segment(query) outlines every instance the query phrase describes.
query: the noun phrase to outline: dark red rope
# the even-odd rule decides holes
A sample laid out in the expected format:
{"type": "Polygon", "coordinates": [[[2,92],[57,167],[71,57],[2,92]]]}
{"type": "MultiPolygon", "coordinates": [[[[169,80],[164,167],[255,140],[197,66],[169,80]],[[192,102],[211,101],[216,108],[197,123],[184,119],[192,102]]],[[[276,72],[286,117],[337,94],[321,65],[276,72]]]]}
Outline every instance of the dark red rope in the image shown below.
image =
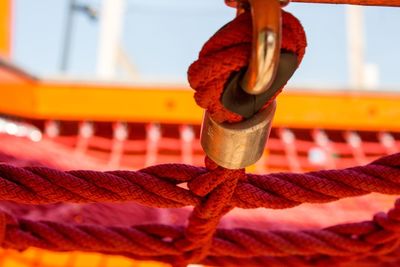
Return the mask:
{"type": "MultiPolygon", "coordinates": [[[[244,260],[251,262],[257,259],[258,263],[253,266],[262,266],[276,257],[276,261],[293,262],[293,266],[309,266],[310,262],[333,262],[338,259],[350,261],[359,260],[380,255],[394,254],[400,257],[398,249],[400,229],[400,201],[398,200],[394,208],[387,213],[378,213],[372,221],[339,225],[319,230],[287,231],[261,231],[245,229],[219,229],[210,240],[208,255],[196,262],[211,264],[228,261],[230,266],[234,265],[233,257],[240,262],[244,260]]],[[[75,250],[113,254],[119,254],[142,259],[156,259],[173,263],[180,259],[181,251],[181,240],[185,235],[184,228],[161,225],[141,225],[130,227],[120,227],[76,224],[67,224],[45,221],[33,221],[15,218],[4,212],[0,212],[0,219],[0,240],[3,247],[21,250],[32,246],[55,251],[71,251],[75,250]]],[[[396,262],[399,258],[390,258],[396,262]]]]}
{"type": "Polygon", "coordinates": [[[338,170],[327,170],[305,173],[274,173],[262,175],[245,174],[241,171],[226,170],[220,167],[212,170],[181,164],[171,164],[159,165],[136,171],[63,171],[42,167],[17,167],[5,164],[0,164],[0,200],[12,201],[23,204],[47,204],[61,202],[85,203],[104,202],[124,202],[133,201],[148,206],[165,208],[204,205],[201,198],[220,187],[226,181],[232,179],[237,180],[237,186],[228,205],[243,208],[256,208],[261,207],[277,209],[288,208],[304,203],[323,203],[335,201],[342,198],[364,195],[373,192],[394,195],[400,194],[400,154],[394,154],[375,161],[367,165],[338,170]],[[180,186],[184,181],[188,183],[189,190],[180,186]]]}

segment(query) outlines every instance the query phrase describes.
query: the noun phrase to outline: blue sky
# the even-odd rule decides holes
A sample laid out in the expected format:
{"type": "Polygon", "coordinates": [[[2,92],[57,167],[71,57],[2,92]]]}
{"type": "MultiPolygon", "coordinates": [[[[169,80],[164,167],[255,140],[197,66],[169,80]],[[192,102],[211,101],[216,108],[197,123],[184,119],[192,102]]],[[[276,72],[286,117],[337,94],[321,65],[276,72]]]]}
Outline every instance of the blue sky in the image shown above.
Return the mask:
{"type": "MultiPolygon", "coordinates": [[[[126,9],[122,44],[141,75],[155,81],[172,80],[185,81],[187,68],[191,62],[195,60],[202,45],[216,30],[234,17],[234,10],[225,6],[223,0],[126,0],[126,9]]],[[[324,5],[291,3],[286,9],[298,17],[306,29],[309,45],[303,64],[290,83],[296,87],[315,87],[346,88],[349,84],[347,65],[345,21],[345,5],[324,5]]],[[[13,58],[17,63],[42,76],[58,76],[61,58],[61,52],[68,0],[15,0],[13,58]]],[[[366,62],[378,65],[380,74],[379,85],[382,89],[397,90],[400,86],[400,53],[399,49],[400,37],[398,26],[400,25],[400,9],[392,8],[365,7],[366,33],[366,62]]],[[[95,79],[98,30],[98,23],[91,21],[81,14],[75,14],[75,31],[73,37],[69,75],[95,79]]],[[[87,3],[96,7],[100,7],[100,0],[76,0],[81,3],[87,3]]]]}

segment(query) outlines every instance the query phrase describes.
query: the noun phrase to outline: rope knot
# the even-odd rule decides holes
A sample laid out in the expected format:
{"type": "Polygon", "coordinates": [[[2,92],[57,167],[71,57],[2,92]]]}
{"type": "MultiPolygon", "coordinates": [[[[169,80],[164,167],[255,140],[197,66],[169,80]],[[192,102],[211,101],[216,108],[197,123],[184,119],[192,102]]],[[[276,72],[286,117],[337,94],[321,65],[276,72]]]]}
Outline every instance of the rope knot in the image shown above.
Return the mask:
{"type": "Polygon", "coordinates": [[[381,212],[376,214],[375,215],[373,219],[379,226],[386,230],[396,233],[400,234],[400,220],[398,220],[400,214],[400,210],[395,209],[391,209],[388,213],[381,212]]]}
{"type": "Polygon", "coordinates": [[[238,180],[245,178],[245,173],[244,169],[236,170],[230,170],[219,166],[206,156],[205,164],[209,172],[202,174],[188,182],[188,186],[191,191],[203,199],[194,209],[189,219],[189,224],[185,232],[185,238],[177,241],[175,244],[178,249],[185,251],[184,257],[187,262],[198,262],[206,256],[211,246],[211,241],[221,217],[233,208],[229,204],[236,187],[238,180]]]}
{"type": "Polygon", "coordinates": [[[400,233],[400,199],[397,199],[395,206],[396,207],[392,209],[387,213],[381,212],[374,215],[373,221],[376,225],[376,230],[365,236],[365,240],[369,243],[378,245],[374,252],[382,254],[386,254],[392,251],[397,248],[399,244],[398,240],[400,233]]]}
{"type": "Polygon", "coordinates": [[[226,169],[217,165],[217,164],[207,157],[205,158],[205,164],[209,172],[202,174],[188,182],[188,186],[191,191],[197,195],[201,197],[205,197],[207,195],[223,183],[230,180],[234,180],[243,179],[245,175],[244,169],[236,170],[232,170],[226,169]]]}

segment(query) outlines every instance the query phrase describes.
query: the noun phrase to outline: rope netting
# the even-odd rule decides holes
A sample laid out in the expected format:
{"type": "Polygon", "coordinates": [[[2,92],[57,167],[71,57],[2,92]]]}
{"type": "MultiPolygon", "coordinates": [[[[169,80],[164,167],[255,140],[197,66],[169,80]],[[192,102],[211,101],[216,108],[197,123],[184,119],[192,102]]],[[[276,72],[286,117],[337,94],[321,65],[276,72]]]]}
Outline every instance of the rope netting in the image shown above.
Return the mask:
{"type": "MultiPolygon", "coordinates": [[[[257,229],[250,227],[223,228],[218,226],[223,217],[235,208],[252,209],[258,208],[285,209],[308,203],[329,203],[345,198],[365,195],[373,192],[390,195],[400,195],[400,154],[393,154],[374,161],[366,165],[342,169],[317,171],[305,173],[274,173],[262,175],[248,174],[243,170],[230,170],[222,168],[206,157],[205,168],[182,164],[161,164],[134,171],[107,171],[77,170],[67,171],[40,166],[33,167],[10,164],[0,164],[0,200],[4,202],[0,217],[0,244],[5,248],[20,250],[34,247],[55,251],[85,251],[124,256],[141,260],[155,260],[169,263],[175,266],[185,266],[190,263],[198,263],[220,266],[329,266],[333,265],[354,266],[394,266],[399,263],[400,204],[399,200],[387,213],[378,213],[370,220],[336,225],[312,230],[308,229],[293,230],[257,229]],[[72,216],[70,220],[60,220],[65,212],[70,212],[78,204],[96,205],[103,202],[103,212],[112,203],[126,204],[122,209],[135,211],[129,215],[130,225],[119,222],[118,213],[108,212],[108,221],[115,219],[113,224],[102,223],[102,217],[95,223],[82,223],[80,216],[72,216]],[[182,222],[182,217],[189,216],[186,224],[145,223],[145,216],[160,216],[160,212],[148,208],[148,215],[137,212],[137,204],[154,208],[185,208],[175,213],[175,222],[182,222]],[[30,205],[45,205],[45,209],[54,208],[59,212],[50,216],[20,216],[27,209],[35,209],[30,205]],[[194,210],[188,210],[187,206],[192,206],[194,210]],[[64,205],[70,208],[63,210],[64,205]]],[[[244,13],[219,31],[204,47],[198,60],[189,68],[189,80],[196,93],[195,97],[198,104],[210,111],[214,119],[221,121],[238,122],[242,118],[224,108],[219,101],[225,83],[232,73],[240,70],[247,65],[251,48],[251,18],[248,13],[244,13]]],[[[304,31],[296,18],[284,11],[282,49],[297,54],[299,64],[304,54],[306,44],[304,31]]],[[[0,160],[13,163],[13,159],[4,155],[0,160]]],[[[81,213],[89,217],[94,214],[88,209],[81,213]]],[[[32,161],[26,165],[38,165],[32,161]]],[[[40,214],[40,208],[36,208],[35,212],[40,214]]]]}

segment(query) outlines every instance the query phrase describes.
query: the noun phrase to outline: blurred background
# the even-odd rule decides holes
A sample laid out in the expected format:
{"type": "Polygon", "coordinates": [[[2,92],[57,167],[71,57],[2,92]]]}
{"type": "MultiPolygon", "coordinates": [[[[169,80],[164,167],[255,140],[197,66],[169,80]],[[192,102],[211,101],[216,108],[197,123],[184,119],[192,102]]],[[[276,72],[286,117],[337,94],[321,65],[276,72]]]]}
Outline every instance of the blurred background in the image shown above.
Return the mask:
{"type": "MultiPolygon", "coordinates": [[[[15,0],[13,4],[12,43],[12,57],[15,62],[27,69],[42,76],[49,77],[71,76],[85,79],[108,78],[130,81],[149,81],[186,83],[186,71],[190,63],[194,61],[200,48],[213,33],[234,17],[236,11],[225,6],[224,1],[208,0],[197,1],[175,0],[166,1],[160,0],[120,0],[112,1],[113,8],[107,8],[107,1],[93,0],[15,0]]],[[[397,73],[400,54],[397,47],[400,40],[400,35],[396,34],[400,20],[400,10],[395,8],[381,7],[354,7],[342,5],[327,5],[291,3],[286,9],[298,17],[306,30],[309,45],[306,56],[301,67],[290,82],[290,88],[340,88],[363,87],[370,89],[398,90],[400,83],[400,77],[397,73]]]]}

